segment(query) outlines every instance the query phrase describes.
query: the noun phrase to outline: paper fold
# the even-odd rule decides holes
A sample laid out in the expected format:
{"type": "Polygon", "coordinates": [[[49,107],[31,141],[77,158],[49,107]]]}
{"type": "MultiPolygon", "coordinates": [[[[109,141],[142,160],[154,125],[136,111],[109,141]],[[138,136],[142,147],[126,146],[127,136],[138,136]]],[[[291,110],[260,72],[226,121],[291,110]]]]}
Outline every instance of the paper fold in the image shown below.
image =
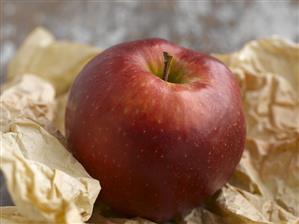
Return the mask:
{"type": "MultiPolygon", "coordinates": [[[[1,106],[0,115],[0,122],[1,126],[0,133],[1,150],[0,159],[0,168],[5,178],[6,185],[19,213],[28,219],[34,221],[60,223],[81,223],[88,220],[91,216],[94,203],[100,191],[100,186],[98,181],[90,177],[79,162],[66,149],[62,143],[63,139],[57,138],[58,133],[54,135],[50,134],[45,128],[54,132],[49,122],[54,119],[55,109],[55,91],[51,84],[35,76],[29,75],[24,75],[6,86],[0,97],[1,106]]],[[[1,220],[4,215],[6,220],[9,219],[6,210],[1,210],[1,220]]]]}

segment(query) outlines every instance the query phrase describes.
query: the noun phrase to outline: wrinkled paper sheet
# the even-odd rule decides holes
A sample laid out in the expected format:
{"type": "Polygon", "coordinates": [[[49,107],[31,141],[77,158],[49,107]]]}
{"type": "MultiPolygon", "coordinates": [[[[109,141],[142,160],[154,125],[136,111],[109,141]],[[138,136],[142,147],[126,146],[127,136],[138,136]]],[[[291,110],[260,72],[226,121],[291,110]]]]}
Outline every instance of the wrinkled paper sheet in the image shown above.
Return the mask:
{"type": "MultiPolygon", "coordinates": [[[[236,76],[241,88],[247,123],[247,136],[246,147],[240,163],[231,180],[204,205],[194,209],[184,216],[178,218],[173,222],[182,224],[281,223],[299,223],[299,48],[298,44],[276,37],[249,42],[240,51],[226,55],[214,55],[228,66],[236,76]]],[[[5,124],[2,135],[5,139],[5,150],[1,149],[1,157],[8,158],[11,165],[0,165],[5,174],[8,187],[16,206],[12,207],[2,207],[1,216],[5,223],[32,223],[45,220],[53,223],[55,217],[64,217],[59,220],[63,223],[74,223],[74,220],[86,221],[90,215],[94,201],[100,189],[98,182],[90,178],[83,168],[65,149],[62,143],[63,139],[48,129],[43,120],[51,120],[51,124],[64,133],[64,112],[68,90],[76,74],[88,60],[99,52],[97,49],[83,45],[66,42],[55,41],[52,35],[43,29],[37,28],[26,40],[8,67],[8,82],[13,89],[21,79],[34,79],[31,74],[39,77],[35,84],[46,85],[48,95],[40,96],[39,101],[30,100],[29,107],[23,99],[22,114],[12,121],[8,121],[13,115],[1,117],[1,125],[5,124]],[[34,182],[33,174],[46,178],[44,182],[34,182]],[[83,204],[71,199],[85,195],[83,204]],[[18,169],[14,169],[17,179],[12,176],[12,164],[18,169]],[[30,111],[30,108],[40,108],[36,111],[30,111]],[[24,172],[28,168],[32,175],[24,172]],[[56,94],[53,98],[53,89],[56,94]],[[20,160],[25,161],[18,165],[20,160]],[[63,175],[56,179],[58,174],[63,175]]],[[[112,223],[149,224],[153,222],[140,218],[128,219],[119,217],[104,206],[97,203],[89,223],[112,223]]],[[[19,102],[22,96],[11,96],[19,102]]],[[[42,94],[41,88],[35,88],[38,94],[42,94]]],[[[12,111],[6,112],[14,115],[15,105],[12,111]]]]}
{"type": "MultiPolygon", "coordinates": [[[[92,214],[94,203],[100,191],[100,185],[98,181],[90,177],[82,166],[66,149],[64,145],[64,138],[51,122],[61,119],[59,98],[64,96],[75,75],[77,67],[81,67],[89,59],[91,54],[95,55],[99,51],[90,47],[76,44],[55,42],[49,33],[42,29],[37,29],[25,42],[10,65],[8,73],[13,74],[5,85],[1,87],[0,106],[0,120],[1,160],[0,167],[5,179],[7,187],[12,199],[16,206],[1,208],[1,223],[28,223],[39,222],[62,223],[82,223],[88,220],[92,214]],[[49,69],[46,80],[44,74],[33,64],[42,61],[47,64],[47,60],[51,62],[60,61],[55,70],[49,69]],[[62,85],[67,87],[65,93],[58,94],[62,85]],[[69,63],[61,62],[62,58],[66,58],[69,63]],[[60,75],[62,82],[55,82],[60,75]],[[58,53],[57,44],[63,53],[58,53]],[[23,56],[28,61],[22,61],[23,56]],[[74,53],[76,58],[71,58],[74,53]],[[58,67],[63,64],[63,68],[58,67]]],[[[55,66],[49,63],[50,67],[55,66]]]]}

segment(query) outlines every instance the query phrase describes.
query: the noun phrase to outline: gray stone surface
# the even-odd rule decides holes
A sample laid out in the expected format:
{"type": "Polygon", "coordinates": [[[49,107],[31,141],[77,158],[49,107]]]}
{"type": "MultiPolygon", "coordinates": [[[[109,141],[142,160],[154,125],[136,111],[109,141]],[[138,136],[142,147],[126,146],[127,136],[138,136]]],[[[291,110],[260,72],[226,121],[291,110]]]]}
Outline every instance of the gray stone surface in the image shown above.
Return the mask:
{"type": "Polygon", "coordinates": [[[3,67],[13,55],[16,49],[28,34],[37,26],[44,26],[52,32],[59,38],[72,40],[91,44],[104,48],[123,41],[149,37],[160,37],[168,39],[182,45],[207,52],[230,52],[238,49],[247,41],[268,36],[277,35],[299,42],[299,0],[293,0],[196,0],[132,0],[120,1],[98,0],[64,0],[1,0],[1,26],[0,30],[1,36],[1,69],[3,74],[3,67]]]}

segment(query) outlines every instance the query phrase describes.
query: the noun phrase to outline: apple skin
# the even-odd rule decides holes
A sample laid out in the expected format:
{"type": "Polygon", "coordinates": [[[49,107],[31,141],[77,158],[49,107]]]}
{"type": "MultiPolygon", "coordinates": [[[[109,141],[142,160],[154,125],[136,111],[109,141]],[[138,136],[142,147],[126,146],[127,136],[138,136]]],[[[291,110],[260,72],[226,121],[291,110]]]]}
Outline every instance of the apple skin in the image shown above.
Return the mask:
{"type": "Polygon", "coordinates": [[[200,204],[219,189],[228,181],[240,159],[244,148],[246,130],[239,87],[230,70],[216,59],[198,52],[181,47],[162,39],[153,38],[119,44],[108,49],[96,57],[85,66],[76,79],[71,89],[66,112],[66,133],[69,149],[92,176],[100,181],[102,188],[100,198],[118,212],[131,216],[138,216],[157,221],[166,221],[200,204]],[[167,82],[161,79],[164,66],[163,61],[163,51],[168,52],[173,58],[169,79],[176,83],[167,82]]]}

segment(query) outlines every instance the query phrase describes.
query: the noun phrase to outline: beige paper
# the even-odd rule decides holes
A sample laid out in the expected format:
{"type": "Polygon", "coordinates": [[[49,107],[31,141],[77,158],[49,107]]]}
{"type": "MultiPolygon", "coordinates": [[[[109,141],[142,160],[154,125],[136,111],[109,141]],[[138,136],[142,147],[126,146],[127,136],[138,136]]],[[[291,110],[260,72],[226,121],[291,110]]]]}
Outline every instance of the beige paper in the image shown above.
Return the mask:
{"type": "Polygon", "coordinates": [[[0,222],[1,220],[1,224],[49,224],[46,222],[32,221],[32,220],[20,214],[17,209],[16,206],[9,206],[5,207],[0,207],[0,211],[1,217],[0,222]]]}
{"type": "Polygon", "coordinates": [[[58,97],[57,96],[56,103],[56,107],[59,108],[56,112],[55,117],[53,121],[54,126],[63,134],[65,133],[65,114],[67,101],[68,97],[68,93],[66,93],[62,95],[58,97]]]}
{"type": "MultiPolygon", "coordinates": [[[[229,182],[202,207],[196,208],[183,217],[176,219],[174,223],[187,224],[213,224],[266,223],[270,224],[283,223],[299,223],[299,104],[299,45],[276,37],[249,42],[240,51],[226,55],[215,55],[231,69],[236,76],[241,88],[247,123],[247,138],[245,151],[235,173],[229,182]]],[[[64,111],[67,99],[67,93],[75,74],[67,75],[67,81],[63,74],[69,74],[65,68],[73,67],[80,59],[70,60],[70,64],[64,57],[59,58],[59,63],[50,57],[49,62],[45,52],[51,49],[50,45],[57,43],[47,31],[39,29],[30,35],[10,66],[9,73],[10,77],[22,75],[26,72],[34,72],[54,84],[59,93],[55,101],[59,108],[54,115],[53,122],[63,133],[64,129],[64,111]],[[53,63],[58,63],[57,70],[53,72],[53,63]],[[45,61],[41,63],[38,55],[42,55],[45,61]],[[35,58],[39,58],[35,60],[27,60],[24,58],[35,58]],[[29,57],[23,57],[19,55],[26,55],[29,57]]],[[[152,222],[140,218],[132,219],[127,219],[120,217],[116,218],[102,207],[97,205],[94,210],[90,223],[130,223],[143,224],[152,222]]],[[[19,122],[10,124],[20,128],[14,129],[10,126],[10,130],[21,130],[27,134],[26,123],[19,122]]],[[[75,45],[67,44],[70,54],[75,51],[70,48],[78,49],[75,45]]],[[[33,122],[35,128],[41,129],[49,135],[45,130],[33,122]]],[[[54,149],[56,144],[49,143],[54,149]]],[[[46,144],[41,139],[40,144],[46,144]]],[[[57,139],[50,135],[56,142],[57,139]]],[[[12,132],[8,136],[16,134],[12,132]]]]}
{"type": "Polygon", "coordinates": [[[237,223],[299,223],[299,97],[299,45],[277,38],[270,38],[257,41],[253,41],[248,44],[240,51],[230,55],[218,55],[224,61],[236,75],[241,86],[247,123],[247,137],[246,148],[236,172],[230,182],[232,185],[222,188],[220,196],[216,199],[216,204],[221,211],[222,216],[224,214],[237,223]]]}
{"type": "Polygon", "coordinates": [[[50,81],[54,86],[58,95],[65,93],[69,88],[74,78],[88,61],[99,53],[99,49],[82,44],[63,41],[55,41],[54,37],[49,32],[42,28],[36,28],[24,42],[9,65],[8,70],[8,79],[28,73],[34,74],[50,81]]]}
{"type": "Polygon", "coordinates": [[[64,138],[55,129],[49,121],[54,120],[55,110],[55,91],[52,85],[48,82],[36,76],[30,75],[23,75],[6,84],[0,98],[0,117],[1,153],[0,157],[1,161],[0,167],[5,178],[8,189],[19,213],[19,215],[11,215],[12,208],[4,209],[1,208],[1,221],[8,223],[11,217],[13,223],[27,218],[29,224],[34,221],[44,221],[58,223],[80,223],[87,220],[91,217],[94,202],[100,190],[100,186],[97,180],[92,179],[81,166],[63,146],[64,138]],[[47,132],[43,127],[47,128],[47,132]]]}
{"type": "Polygon", "coordinates": [[[223,218],[202,207],[198,207],[198,208],[193,209],[190,213],[183,217],[181,222],[177,222],[179,223],[186,224],[225,224],[225,222],[223,218]]]}
{"type": "Polygon", "coordinates": [[[46,120],[51,121],[54,119],[55,111],[55,91],[52,85],[46,81],[32,75],[25,74],[8,83],[3,87],[3,91],[0,97],[0,131],[4,131],[7,130],[7,125],[16,117],[26,117],[38,121],[42,123],[46,120]]]}
{"type": "Polygon", "coordinates": [[[93,205],[97,197],[100,190],[100,186],[98,181],[90,177],[84,169],[55,137],[50,134],[34,121],[24,118],[17,118],[9,124],[8,131],[1,133],[1,162],[0,167],[5,177],[6,183],[11,196],[19,212],[23,215],[35,221],[46,221],[56,223],[80,223],[89,219],[92,213],[93,205]]]}

